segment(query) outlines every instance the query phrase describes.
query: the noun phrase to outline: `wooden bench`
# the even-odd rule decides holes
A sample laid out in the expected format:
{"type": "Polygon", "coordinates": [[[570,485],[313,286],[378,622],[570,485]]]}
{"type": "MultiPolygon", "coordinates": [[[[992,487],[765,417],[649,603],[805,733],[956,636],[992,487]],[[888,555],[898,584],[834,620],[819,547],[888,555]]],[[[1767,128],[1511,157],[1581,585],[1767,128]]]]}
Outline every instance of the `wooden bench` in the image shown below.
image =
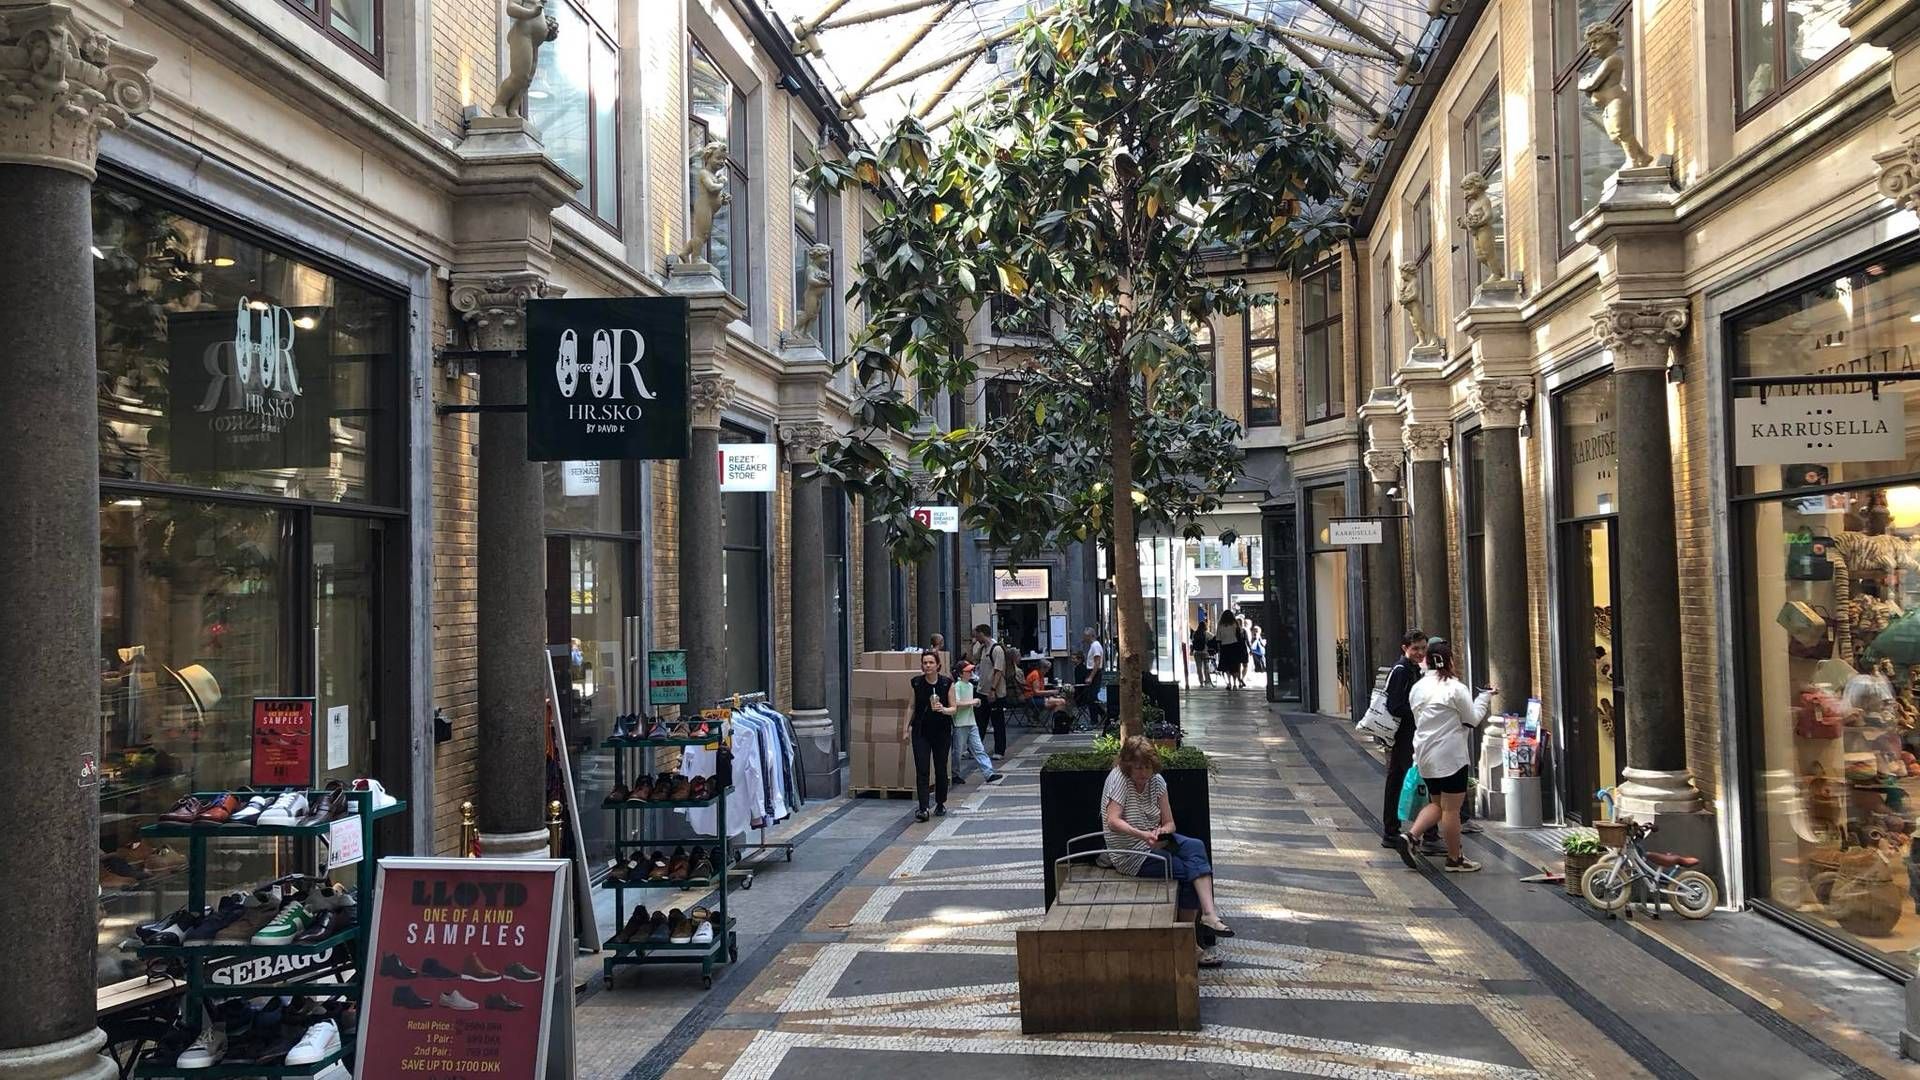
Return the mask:
{"type": "Polygon", "coordinates": [[[1200,1030],[1195,927],[1177,920],[1175,884],[1171,880],[1130,877],[1085,860],[1107,852],[1085,850],[1056,860],[1056,899],[1040,926],[1016,931],[1022,1031],[1028,1033],[1200,1030]]]}

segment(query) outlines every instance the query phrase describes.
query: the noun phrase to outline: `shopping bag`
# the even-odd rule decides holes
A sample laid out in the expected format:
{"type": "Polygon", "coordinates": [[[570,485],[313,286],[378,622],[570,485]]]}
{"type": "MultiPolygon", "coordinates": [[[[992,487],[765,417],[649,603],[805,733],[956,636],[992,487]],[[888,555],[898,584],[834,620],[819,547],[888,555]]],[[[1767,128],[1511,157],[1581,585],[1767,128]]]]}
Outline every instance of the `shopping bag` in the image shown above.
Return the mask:
{"type": "Polygon", "coordinates": [[[1402,786],[1398,811],[1400,819],[1404,822],[1412,822],[1421,807],[1425,806],[1429,800],[1428,792],[1416,766],[1410,766],[1402,786]]]}
{"type": "Polygon", "coordinates": [[[1372,691],[1369,705],[1366,711],[1356,724],[1357,730],[1362,734],[1390,743],[1395,739],[1398,729],[1399,721],[1388,713],[1386,705],[1386,696],[1383,689],[1376,689],[1372,691]]]}

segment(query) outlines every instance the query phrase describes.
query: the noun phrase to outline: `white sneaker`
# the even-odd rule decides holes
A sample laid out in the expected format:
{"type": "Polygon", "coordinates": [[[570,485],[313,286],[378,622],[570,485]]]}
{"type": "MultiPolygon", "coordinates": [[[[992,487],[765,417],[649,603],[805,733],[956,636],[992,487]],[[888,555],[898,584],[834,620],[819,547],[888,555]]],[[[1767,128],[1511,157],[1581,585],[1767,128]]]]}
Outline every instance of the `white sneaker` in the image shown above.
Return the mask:
{"type": "Polygon", "coordinates": [[[695,945],[711,945],[714,940],[714,931],[711,919],[705,919],[698,922],[691,936],[691,943],[695,945]]]}
{"type": "Polygon", "coordinates": [[[480,1009],[478,1004],[466,998],[456,990],[441,994],[439,1002],[442,1006],[458,1011],[474,1011],[480,1009]]]}
{"type": "Polygon", "coordinates": [[[222,1060],[227,1049],[227,1037],[223,1024],[214,1022],[209,1012],[203,1006],[200,1032],[191,1045],[177,1057],[175,1068],[192,1069],[212,1067],[222,1060]]]}
{"type": "Polygon", "coordinates": [[[291,825],[295,824],[309,812],[307,797],[303,792],[288,792],[281,795],[266,809],[258,816],[256,824],[264,826],[291,825]]]}
{"type": "Polygon", "coordinates": [[[334,1020],[324,1020],[309,1026],[298,1043],[286,1056],[285,1065],[307,1065],[316,1064],[340,1052],[342,1047],[338,1028],[334,1020]]]}
{"type": "Polygon", "coordinates": [[[269,794],[257,794],[252,797],[244,807],[229,818],[229,824],[256,825],[261,814],[274,803],[275,797],[269,794]]]}
{"type": "Polygon", "coordinates": [[[370,809],[377,811],[396,805],[398,800],[386,793],[379,781],[366,778],[353,780],[351,791],[371,794],[370,809]]]}

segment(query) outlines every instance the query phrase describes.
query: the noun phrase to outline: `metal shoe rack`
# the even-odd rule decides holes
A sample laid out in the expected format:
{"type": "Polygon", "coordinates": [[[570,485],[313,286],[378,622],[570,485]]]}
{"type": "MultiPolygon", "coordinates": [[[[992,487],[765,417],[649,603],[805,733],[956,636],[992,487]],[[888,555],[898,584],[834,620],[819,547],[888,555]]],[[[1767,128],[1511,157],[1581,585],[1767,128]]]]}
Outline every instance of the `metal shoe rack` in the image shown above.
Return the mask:
{"type": "MultiPolygon", "coordinates": [[[[700,963],[704,986],[710,988],[715,964],[737,962],[737,939],[728,905],[729,876],[726,868],[734,858],[728,837],[725,796],[732,790],[730,782],[701,800],[624,802],[602,808],[615,815],[615,837],[624,837],[629,814],[688,808],[712,807],[716,813],[716,835],[675,838],[672,844],[718,847],[722,856],[709,880],[607,880],[605,884],[614,892],[615,937],[625,925],[629,914],[628,894],[703,889],[705,893],[691,906],[701,906],[713,899],[714,940],[711,944],[627,943],[608,938],[604,944],[603,976],[610,981],[616,966],[700,963]]],[[[601,746],[614,751],[615,787],[628,788],[636,777],[652,777],[656,749],[716,746],[720,735],[649,738],[608,738],[601,746]],[[629,768],[636,755],[643,765],[637,774],[629,768]]],[[[627,850],[657,848],[667,841],[615,839],[614,847],[617,857],[627,850]]]]}
{"type": "MultiPolygon", "coordinates": [[[[372,792],[347,791],[347,797],[360,823],[362,859],[357,865],[355,892],[358,916],[354,927],[309,944],[257,945],[246,943],[168,946],[144,945],[138,950],[143,959],[178,959],[184,967],[186,1015],[196,1015],[208,999],[278,995],[359,999],[367,964],[366,945],[372,919],[375,822],[405,810],[405,800],[371,811],[372,792]],[[336,977],[325,981],[292,981],[271,979],[253,982],[217,983],[208,980],[209,963],[225,960],[316,956],[345,949],[349,955],[329,957],[326,963],[336,977]],[[351,967],[352,978],[342,978],[351,967]]],[[[205,825],[158,822],[141,827],[141,836],[188,840],[188,909],[207,909],[206,869],[209,839],[226,837],[312,839],[326,837],[333,823],[298,825],[205,825]]],[[[171,1063],[142,1063],[132,1075],[143,1078],[292,1077],[314,1076],[340,1060],[350,1044],[343,1032],[343,1049],[320,1061],[301,1065],[218,1064],[210,1067],[182,1069],[171,1063]]],[[[219,798],[224,792],[195,793],[203,802],[219,798]]],[[[327,793],[310,792],[310,800],[327,793]]]]}

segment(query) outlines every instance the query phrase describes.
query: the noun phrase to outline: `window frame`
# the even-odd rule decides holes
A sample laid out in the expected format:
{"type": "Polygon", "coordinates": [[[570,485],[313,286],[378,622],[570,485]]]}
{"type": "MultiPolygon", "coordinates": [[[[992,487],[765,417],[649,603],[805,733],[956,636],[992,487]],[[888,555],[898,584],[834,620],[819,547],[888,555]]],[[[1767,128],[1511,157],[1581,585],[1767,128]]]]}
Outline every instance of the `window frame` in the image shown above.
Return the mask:
{"type": "MultiPolygon", "coordinates": [[[[594,17],[586,0],[555,0],[566,5],[587,29],[590,35],[587,48],[586,99],[587,167],[581,188],[570,196],[569,202],[591,220],[618,235],[622,226],[623,201],[620,196],[619,182],[622,174],[622,138],[623,104],[617,93],[623,58],[617,34],[602,27],[594,17]],[[597,206],[600,178],[596,173],[600,149],[599,141],[597,73],[594,67],[594,47],[596,40],[611,52],[614,70],[611,74],[616,93],[613,109],[614,144],[611,181],[615,212],[609,217],[597,206]]],[[[532,109],[528,107],[530,122],[532,109]]]]}
{"type": "Polygon", "coordinates": [[[376,73],[385,76],[384,61],[384,0],[370,0],[373,22],[373,43],[371,52],[357,40],[333,27],[331,15],[335,0],[313,0],[314,6],[310,9],[298,0],[281,0],[282,4],[299,15],[323,35],[376,73]]]}
{"type": "MultiPolygon", "coordinates": [[[[1578,0],[1556,0],[1551,6],[1553,64],[1551,86],[1553,127],[1552,162],[1560,238],[1557,250],[1562,257],[1581,245],[1572,234],[1572,225],[1588,210],[1579,205],[1580,194],[1578,124],[1573,125],[1574,147],[1569,157],[1563,140],[1568,135],[1565,103],[1571,103],[1572,114],[1577,122],[1581,105],[1577,82],[1593,57],[1582,38],[1576,36],[1571,54],[1563,59],[1559,54],[1561,31],[1569,21],[1577,21],[1578,0]],[[1568,185],[1568,162],[1572,164],[1573,185],[1568,185]],[[1569,191],[1575,196],[1574,205],[1568,206],[1569,191]]],[[[1632,50],[1625,47],[1629,36],[1629,17],[1634,0],[1619,0],[1604,18],[1619,30],[1622,42],[1623,77],[1630,89],[1638,73],[1632,50]]],[[[1575,26],[1576,35],[1584,34],[1584,30],[1575,26]]]]}
{"type": "MultiPolygon", "coordinates": [[[[683,81],[690,83],[694,52],[698,52],[708,67],[725,80],[730,92],[727,120],[727,163],[729,200],[727,208],[729,258],[725,285],[730,295],[744,306],[748,323],[753,320],[751,178],[746,149],[751,135],[750,120],[751,97],[695,34],[687,34],[687,74],[683,81]]],[[[713,134],[707,120],[693,112],[691,87],[683,86],[684,100],[688,103],[685,114],[688,134],[697,126],[709,142],[713,134]]],[[[692,200],[692,156],[696,148],[690,137],[683,156],[688,164],[683,177],[683,207],[690,211],[692,200]]],[[[712,236],[702,256],[710,263],[712,236]]]]}
{"type": "Polygon", "coordinates": [[[1771,59],[1775,65],[1775,81],[1772,88],[1753,103],[1743,105],[1742,73],[1745,69],[1742,41],[1742,0],[1731,0],[1731,17],[1730,28],[1733,45],[1733,78],[1730,85],[1736,128],[1742,126],[1789,94],[1848,51],[1853,45],[1852,37],[1831,49],[1799,73],[1783,79],[1779,76],[1787,67],[1787,35],[1782,33],[1789,0],[1757,0],[1773,8],[1774,46],[1771,59]]]}
{"type": "Polygon", "coordinates": [[[1256,427],[1276,427],[1282,424],[1281,400],[1279,389],[1280,333],[1279,320],[1280,298],[1278,285],[1269,285],[1255,290],[1253,296],[1270,296],[1274,302],[1270,305],[1273,315],[1272,337],[1255,338],[1254,333],[1256,306],[1250,304],[1242,320],[1243,338],[1243,390],[1244,426],[1250,430],[1256,427]],[[1254,359],[1256,348],[1271,347],[1274,359],[1273,418],[1266,420],[1256,420],[1253,405],[1254,359]]]}
{"type": "Polygon", "coordinates": [[[1217,337],[1210,317],[1197,320],[1189,320],[1187,325],[1191,350],[1207,371],[1206,407],[1218,409],[1217,367],[1218,357],[1217,337]]]}
{"type": "MultiPolygon", "coordinates": [[[[1463,159],[1472,161],[1479,167],[1471,171],[1485,178],[1489,170],[1478,162],[1478,152],[1485,129],[1482,125],[1483,115],[1491,104],[1492,122],[1497,157],[1492,167],[1496,171],[1501,187],[1492,200],[1496,215],[1496,245],[1500,256],[1502,273],[1512,276],[1507,264],[1507,235],[1503,116],[1500,109],[1500,80],[1496,75],[1465,116],[1461,127],[1463,159]]],[[[1470,237],[1464,237],[1463,247],[1466,252],[1468,296],[1472,295],[1486,279],[1473,253],[1470,237]]]]}
{"type": "MultiPolygon", "coordinates": [[[[792,225],[793,253],[796,291],[793,297],[793,314],[797,325],[800,296],[797,268],[805,250],[813,244],[825,242],[833,249],[828,266],[831,282],[829,294],[823,301],[821,315],[816,331],[819,346],[830,362],[839,358],[840,319],[836,318],[840,294],[838,245],[833,244],[836,222],[834,194],[823,186],[816,186],[811,193],[815,225],[813,235],[809,235],[802,227],[798,213],[793,214],[792,225]]],[[[809,149],[801,136],[810,134],[796,124],[791,130],[793,175],[789,190],[789,200],[804,168],[811,167],[812,162],[803,163],[802,156],[809,156],[817,163],[823,148],[816,143],[809,149]]]]}
{"type": "Polygon", "coordinates": [[[1310,271],[1300,278],[1302,326],[1300,334],[1301,394],[1303,423],[1309,425],[1339,419],[1345,416],[1346,386],[1341,330],[1343,319],[1341,296],[1340,263],[1336,260],[1310,271]],[[1316,416],[1312,411],[1311,389],[1312,379],[1307,366],[1313,363],[1307,341],[1317,334],[1325,334],[1326,344],[1321,379],[1325,394],[1325,411],[1316,416]],[[1316,282],[1330,282],[1325,295],[1323,319],[1307,323],[1306,290],[1316,282]]]}
{"type": "MultiPolygon", "coordinates": [[[[1443,344],[1449,336],[1443,328],[1434,287],[1433,262],[1434,234],[1432,206],[1433,186],[1429,179],[1408,206],[1407,217],[1410,231],[1417,244],[1413,262],[1417,269],[1418,301],[1430,323],[1430,329],[1443,344]]],[[[1407,326],[1408,340],[1413,340],[1410,319],[1407,326]]]]}

